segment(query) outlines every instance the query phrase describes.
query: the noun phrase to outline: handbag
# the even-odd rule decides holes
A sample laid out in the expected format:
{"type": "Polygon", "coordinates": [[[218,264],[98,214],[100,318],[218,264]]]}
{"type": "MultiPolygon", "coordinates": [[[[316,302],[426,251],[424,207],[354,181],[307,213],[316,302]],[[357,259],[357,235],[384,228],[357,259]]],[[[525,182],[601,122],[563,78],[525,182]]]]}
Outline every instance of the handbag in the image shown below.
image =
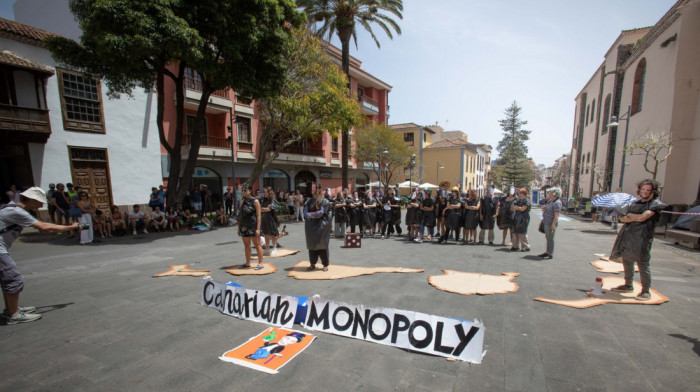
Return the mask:
{"type": "Polygon", "coordinates": [[[542,222],[541,220],[538,228],[538,231],[542,233],[545,233],[544,226],[544,224],[543,219],[542,222]]]}

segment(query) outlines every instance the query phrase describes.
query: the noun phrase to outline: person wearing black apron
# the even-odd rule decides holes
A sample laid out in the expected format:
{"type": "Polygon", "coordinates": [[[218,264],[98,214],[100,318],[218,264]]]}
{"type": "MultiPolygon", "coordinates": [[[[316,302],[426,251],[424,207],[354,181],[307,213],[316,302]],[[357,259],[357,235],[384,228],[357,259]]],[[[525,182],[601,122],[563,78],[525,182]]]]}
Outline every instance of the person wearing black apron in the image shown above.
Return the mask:
{"type": "Polygon", "coordinates": [[[334,200],[333,205],[334,211],[335,227],[334,236],[337,238],[344,238],[346,229],[347,217],[347,195],[343,192],[338,192],[334,200]]]}
{"type": "Polygon", "coordinates": [[[480,229],[479,236],[479,240],[478,244],[484,244],[486,237],[485,232],[488,231],[488,239],[489,245],[493,245],[494,237],[494,230],[496,213],[498,201],[493,196],[494,190],[494,186],[489,186],[485,195],[480,199],[479,222],[480,229]]]}
{"type": "Polygon", "coordinates": [[[263,189],[263,194],[264,196],[261,203],[262,220],[261,225],[262,234],[264,235],[266,247],[265,250],[265,255],[275,256],[277,252],[277,239],[279,235],[277,214],[280,207],[275,197],[275,193],[271,186],[263,189]]]}
{"type": "Polygon", "coordinates": [[[396,210],[398,209],[399,213],[398,218],[400,221],[400,208],[399,199],[395,197],[395,193],[393,188],[389,188],[386,195],[382,200],[382,212],[384,219],[384,224],[382,234],[382,238],[389,238],[394,232],[394,226],[396,226],[397,221],[397,217],[396,210]]]}
{"type": "Polygon", "coordinates": [[[431,196],[431,190],[427,188],[424,192],[421,204],[419,208],[421,216],[421,222],[419,228],[419,232],[420,238],[416,239],[416,242],[422,243],[424,238],[424,228],[428,228],[428,234],[430,237],[431,242],[434,242],[434,228],[436,223],[435,200],[431,196]]]}
{"type": "Polygon", "coordinates": [[[445,232],[439,240],[438,243],[447,242],[452,231],[454,231],[455,241],[458,241],[459,233],[461,226],[461,216],[460,212],[462,204],[460,197],[459,189],[457,187],[453,187],[450,199],[448,201],[444,211],[445,219],[445,232]]]}
{"type": "Polygon", "coordinates": [[[513,221],[515,213],[509,209],[516,198],[515,193],[515,188],[511,186],[507,195],[502,196],[499,200],[499,203],[497,211],[497,225],[503,232],[502,242],[501,246],[506,246],[506,238],[510,230],[511,236],[511,244],[508,246],[512,246],[513,235],[512,231],[513,221]]]}
{"type": "Polygon", "coordinates": [[[464,229],[463,244],[467,244],[470,243],[470,237],[472,244],[476,245],[476,231],[479,221],[480,201],[475,190],[468,190],[468,197],[465,201],[464,206],[464,229]]]}
{"type": "Polygon", "coordinates": [[[513,231],[513,243],[511,250],[515,251],[520,250],[524,252],[530,252],[530,246],[528,241],[527,232],[530,220],[531,203],[528,196],[526,188],[521,188],[518,193],[518,198],[512,203],[511,210],[515,212],[515,213],[512,231],[513,231]]]}
{"type": "Polygon", "coordinates": [[[305,230],[306,242],[309,254],[310,264],[309,271],[315,270],[319,257],[323,265],[323,271],[328,271],[330,261],[329,258],[329,245],[331,229],[331,204],[323,195],[319,183],[311,183],[311,196],[304,205],[305,230]]]}
{"type": "Polygon", "coordinates": [[[362,217],[363,233],[363,237],[370,237],[374,238],[374,227],[376,223],[376,200],[372,196],[371,191],[367,191],[364,198],[362,202],[362,217]],[[369,232],[369,235],[366,234],[369,232]]]}

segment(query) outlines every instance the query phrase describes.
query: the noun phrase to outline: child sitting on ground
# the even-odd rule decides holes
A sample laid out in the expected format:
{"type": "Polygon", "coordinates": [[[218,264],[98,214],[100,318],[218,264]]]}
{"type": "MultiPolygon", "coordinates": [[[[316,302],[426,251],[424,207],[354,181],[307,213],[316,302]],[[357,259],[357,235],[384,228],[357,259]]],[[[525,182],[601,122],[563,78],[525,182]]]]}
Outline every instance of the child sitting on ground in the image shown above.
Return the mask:
{"type": "Polygon", "coordinates": [[[228,219],[225,213],[225,208],[221,205],[219,205],[217,210],[216,213],[216,223],[222,226],[226,226],[228,223],[228,219]]]}
{"type": "Polygon", "coordinates": [[[111,238],[112,237],[111,232],[111,225],[107,222],[106,217],[100,209],[96,209],[92,218],[94,227],[96,231],[100,236],[103,240],[107,236],[111,238]]]}

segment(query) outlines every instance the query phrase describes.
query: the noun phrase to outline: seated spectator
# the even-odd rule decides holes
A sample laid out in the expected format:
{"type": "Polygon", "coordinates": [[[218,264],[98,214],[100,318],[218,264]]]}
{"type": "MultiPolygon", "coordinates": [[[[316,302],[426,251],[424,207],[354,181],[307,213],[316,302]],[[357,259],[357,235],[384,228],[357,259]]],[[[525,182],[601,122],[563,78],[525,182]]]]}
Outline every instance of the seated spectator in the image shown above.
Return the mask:
{"type": "Polygon", "coordinates": [[[103,240],[106,236],[112,238],[111,231],[111,224],[107,221],[106,217],[100,209],[96,209],[92,218],[95,229],[100,236],[103,240]]]}
{"type": "MultiPolygon", "coordinates": [[[[125,235],[126,231],[126,225],[125,220],[118,206],[115,205],[111,207],[112,213],[109,221],[110,223],[110,232],[115,230],[115,234],[119,230],[123,230],[125,235]]],[[[122,235],[121,233],[117,235],[122,235]]]]}
{"type": "Polygon", "coordinates": [[[168,206],[166,212],[165,211],[165,216],[167,220],[168,228],[172,231],[179,231],[180,229],[180,225],[178,217],[178,213],[175,210],[173,206],[168,206]]]}
{"type": "Polygon", "coordinates": [[[175,212],[177,213],[179,220],[181,220],[180,225],[185,225],[190,226],[192,223],[192,217],[191,213],[189,209],[182,209],[181,205],[178,203],[175,208],[175,212]]]}
{"type": "Polygon", "coordinates": [[[137,204],[133,205],[133,210],[128,213],[128,217],[130,225],[133,231],[133,235],[137,235],[137,228],[143,228],[143,233],[148,233],[147,227],[149,227],[150,219],[146,213],[140,210],[140,206],[137,204]]]}
{"type": "Polygon", "coordinates": [[[167,227],[167,220],[163,211],[161,211],[160,206],[156,206],[153,211],[151,215],[151,220],[150,224],[155,230],[162,231],[167,227]]]}
{"type": "Polygon", "coordinates": [[[69,225],[69,221],[70,213],[69,214],[70,206],[70,198],[68,194],[65,190],[65,184],[59,183],[55,192],[53,193],[51,202],[56,208],[57,220],[57,224],[69,225]]]}
{"type": "Polygon", "coordinates": [[[217,224],[224,226],[228,225],[228,219],[225,211],[223,206],[221,205],[220,204],[216,212],[216,220],[217,224]]]}

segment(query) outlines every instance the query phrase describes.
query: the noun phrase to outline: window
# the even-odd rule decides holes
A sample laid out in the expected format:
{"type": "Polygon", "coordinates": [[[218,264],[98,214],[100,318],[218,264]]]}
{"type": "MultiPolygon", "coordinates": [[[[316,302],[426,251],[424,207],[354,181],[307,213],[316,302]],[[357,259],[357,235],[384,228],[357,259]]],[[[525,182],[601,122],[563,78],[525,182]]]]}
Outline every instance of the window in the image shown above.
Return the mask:
{"type": "Polygon", "coordinates": [[[427,136],[424,132],[423,137],[423,141],[424,143],[427,142],[427,136]]]}
{"type": "Polygon", "coordinates": [[[591,105],[587,105],[586,109],[585,126],[587,126],[589,122],[590,106],[591,105]]]}
{"type": "Polygon", "coordinates": [[[410,145],[414,145],[414,133],[412,132],[407,132],[409,133],[404,133],[404,142],[405,142],[410,145]]]}
{"type": "Polygon", "coordinates": [[[364,96],[364,89],[362,87],[358,87],[357,90],[357,94],[358,98],[360,98],[364,96]]]}
{"type": "Polygon", "coordinates": [[[635,72],[634,81],[632,102],[631,106],[632,114],[634,114],[642,110],[643,98],[645,81],[646,65],[646,59],[642,58],[638,64],[635,72]]]}
{"type": "Polygon", "coordinates": [[[603,135],[607,133],[608,131],[607,125],[609,122],[610,116],[611,94],[608,94],[605,100],[604,106],[603,110],[604,110],[603,120],[602,125],[603,123],[601,134],[603,135]]]}
{"type": "Polygon", "coordinates": [[[590,121],[591,123],[595,122],[595,102],[596,104],[595,98],[592,102],[591,107],[591,112],[590,121]]]}
{"type": "Polygon", "coordinates": [[[590,152],[588,152],[587,155],[586,162],[586,166],[585,173],[588,174],[590,169],[590,152]]]}
{"type": "Polygon", "coordinates": [[[331,152],[338,152],[339,148],[339,141],[338,137],[332,137],[331,144],[331,152]]]}
{"type": "Polygon", "coordinates": [[[252,143],[251,128],[251,123],[249,118],[242,117],[238,117],[237,127],[238,141],[240,143],[252,143]]]}
{"type": "Polygon", "coordinates": [[[105,133],[103,112],[101,94],[101,88],[99,80],[89,78],[77,73],[61,69],[57,69],[59,90],[63,115],[64,128],[68,130],[105,133]]]}

